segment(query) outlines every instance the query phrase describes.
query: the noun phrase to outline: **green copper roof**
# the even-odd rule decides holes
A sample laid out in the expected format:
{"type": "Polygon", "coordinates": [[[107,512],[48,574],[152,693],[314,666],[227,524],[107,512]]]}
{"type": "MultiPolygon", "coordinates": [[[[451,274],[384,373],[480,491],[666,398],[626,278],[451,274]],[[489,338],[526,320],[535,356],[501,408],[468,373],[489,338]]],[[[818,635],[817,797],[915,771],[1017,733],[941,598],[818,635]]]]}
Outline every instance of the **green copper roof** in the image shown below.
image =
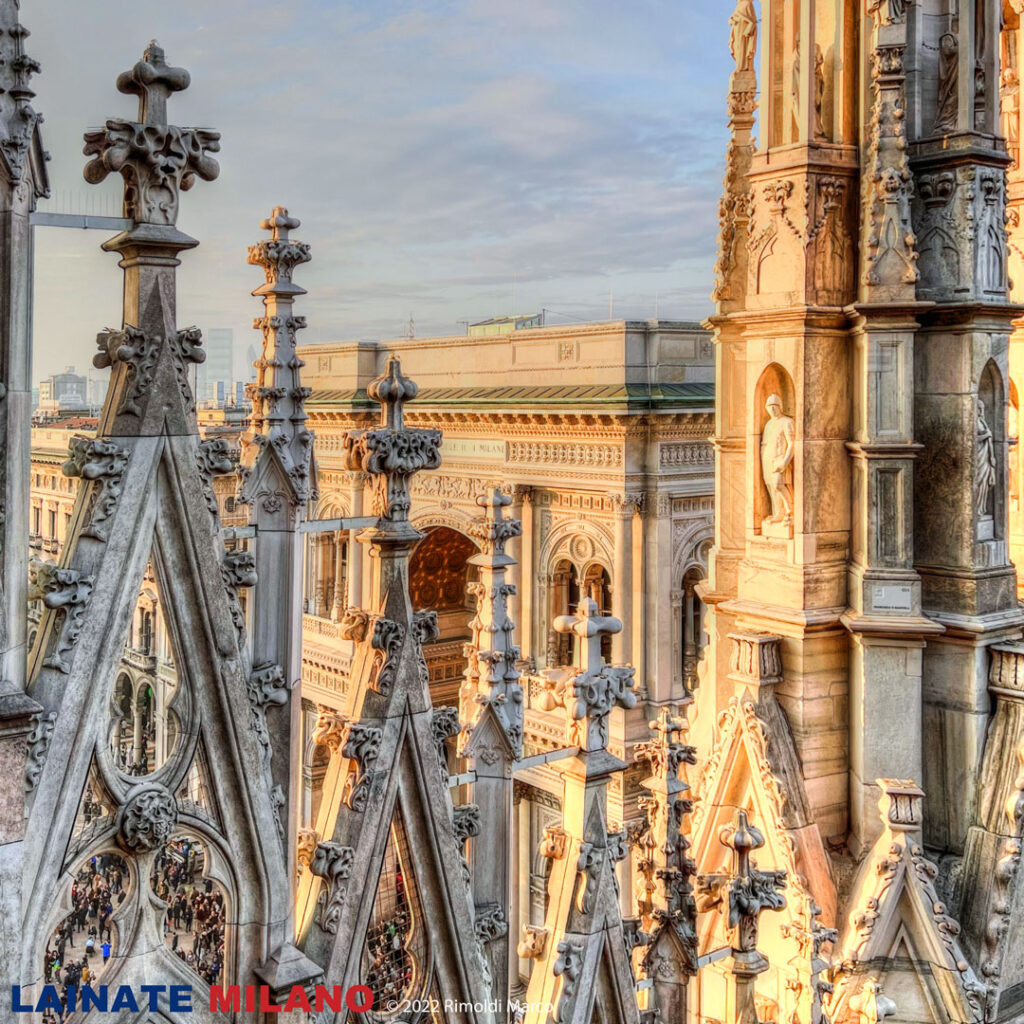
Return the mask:
{"type": "MultiPolygon", "coordinates": [[[[607,409],[611,411],[641,412],[645,411],[682,409],[702,410],[712,408],[714,403],[714,384],[710,382],[684,382],[678,383],[591,385],[535,385],[531,386],[427,388],[421,390],[414,403],[419,407],[455,406],[462,407],[503,409],[510,407],[549,407],[566,406],[607,409]]],[[[315,390],[307,404],[308,408],[329,407],[370,408],[376,407],[363,389],[315,390]]]]}

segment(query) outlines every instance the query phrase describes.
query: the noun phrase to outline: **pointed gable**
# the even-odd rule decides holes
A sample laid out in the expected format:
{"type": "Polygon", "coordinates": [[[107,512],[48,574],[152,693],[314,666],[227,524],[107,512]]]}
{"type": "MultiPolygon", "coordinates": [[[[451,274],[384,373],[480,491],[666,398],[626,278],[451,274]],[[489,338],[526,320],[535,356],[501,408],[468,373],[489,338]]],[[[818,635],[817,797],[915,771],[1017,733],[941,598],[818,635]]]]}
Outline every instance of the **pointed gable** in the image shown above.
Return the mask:
{"type": "Polygon", "coordinates": [[[938,1018],[956,1024],[980,1024],[984,1019],[985,987],[979,982],[960,945],[960,925],[949,913],[936,888],[938,869],[923,853],[921,833],[923,793],[912,781],[880,779],[883,832],[860,866],[850,901],[851,909],[841,935],[834,995],[829,1009],[833,1020],[843,1023],[864,998],[866,977],[873,991],[896,1005],[891,1018],[896,1022],[938,1018]]]}
{"type": "Polygon", "coordinates": [[[561,616],[553,622],[556,630],[573,634],[578,640],[579,663],[562,674],[551,675],[545,705],[566,708],[566,743],[579,752],[558,764],[564,781],[563,826],[547,830],[539,853],[553,862],[547,883],[548,905],[543,931],[529,930],[518,952],[535,960],[525,1000],[527,1024],[547,1024],[546,1006],[554,1007],[553,1020],[560,1024],[590,1024],[595,1020],[614,1020],[623,1024],[639,1024],[631,951],[636,929],[631,928],[628,936],[621,916],[615,866],[627,853],[625,832],[608,832],[607,793],[609,778],[624,771],[626,765],[607,751],[608,719],[613,707],[635,707],[633,668],[606,665],[600,655],[602,637],[622,629],[620,620],[599,615],[596,603],[588,598],[581,601],[575,616],[561,616]]]}
{"type": "MultiPolygon", "coordinates": [[[[30,658],[29,687],[52,731],[40,730],[31,784],[25,856],[26,910],[20,978],[38,979],[56,911],[52,901],[82,864],[118,851],[130,875],[127,897],[114,914],[116,947],[103,979],[135,986],[158,977],[193,984],[197,976],[165,945],[149,890],[153,866],[176,838],[201,843],[205,862],[224,898],[226,938],[218,957],[220,979],[251,983],[254,966],[287,938],[271,922],[287,921],[290,896],[277,805],[268,767],[268,750],[259,723],[284,681],[272,666],[249,665],[238,590],[255,582],[250,551],[226,551],[210,506],[189,378],[190,365],[203,360],[200,332],[176,327],[175,274],[179,253],[198,244],[175,227],[180,189],[217,176],[217,133],[167,124],[166,99],[189,83],[187,71],[167,66],[162,49],[152,42],[139,63],[117,80],[121,91],[139,95],[139,122],[115,120],[87,136],[87,180],[96,183],[117,170],[126,178],[126,211],[134,226],[103,245],[120,256],[125,277],[123,329],[100,335],[96,366],[111,368],[111,379],[96,440],[76,439],[64,472],[80,480],[71,529],[60,563],[37,566],[34,594],[46,610],[30,658]],[[166,623],[174,694],[163,707],[153,702],[146,714],[166,713],[173,720],[173,742],[160,752],[135,734],[131,764],[119,755],[116,740],[125,708],[114,699],[129,647],[131,624],[148,565],[166,623]]],[[[131,692],[159,702],[144,686],[131,692]]]]}
{"type": "Polygon", "coordinates": [[[323,967],[328,984],[370,984],[376,1005],[398,1004],[439,993],[445,1024],[492,1021],[489,978],[470,892],[464,844],[480,830],[476,805],[453,807],[440,743],[457,729],[449,709],[432,707],[422,646],[437,634],[436,613],[411,609],[408,584],[408,557],[420,534],[409,525],[409,480],[414,473],[440,465],[440,431],[405,429],[402,409],[417,392],[392,356],[386,372],[367,389],[382,406],[381,428],[347,436],[349,466],[376,477],[378,523],[359,536],[370,545],[377,566],[370,610],[350,609],[343,629],[356,642],[348,710],[334,748],[314,836],[307,837],[310,853],[300,880],[297,913],[301,949],[323,967]]]}

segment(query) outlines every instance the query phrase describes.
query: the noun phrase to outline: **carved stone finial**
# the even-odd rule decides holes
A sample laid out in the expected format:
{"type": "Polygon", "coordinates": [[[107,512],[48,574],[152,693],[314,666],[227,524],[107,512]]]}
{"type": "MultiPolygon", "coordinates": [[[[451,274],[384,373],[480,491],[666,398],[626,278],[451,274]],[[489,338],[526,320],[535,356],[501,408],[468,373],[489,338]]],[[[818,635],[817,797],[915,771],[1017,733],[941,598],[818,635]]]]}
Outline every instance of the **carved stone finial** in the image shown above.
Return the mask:
{"type": "MultiPolygon", "coordinates": [[[[24,41],[30,33],[16,21],[8,31],[0,30],[0,68],[5,72],[3,79],[4,91],[11,102],[0,102],[0,167],[5,170],[12,185],[17,185],[23,180],[36,128],[43,118],[29,105],[35,94],[30,85],[31,77],[41,71],[40,63],[24,53],[24,41]]],[[[37,185],[40,195],[49,194],[41,180],[37,185]]],[[[14,11],[10,13],[16,20],[18,13],[14,11]]]]}
{"type": "Polygon", "coordinates": [[[368,396],[381,405],[381,426],[400,431],[404,429],[404,404],[417,396],[419,388],[416,383],[402,374],[400,361],[397,355],[390,355],[387,362],[385,374],[371,381],[367,389],[368,396]]]}
{"type": "Polygon", "coordinates": [[[126,94],[133,94],[139,96],[139,109],[138,120],[140,124],[167,125],[167,101],[172,93],[189,88],[191,79],[187,70],[167,65],[164,51],[154,38],[148,45],[141,60],[130,70],[120,74],[116,83],[119,91],[126,94]]]}
{"type": "MultiPolygon", "coordinates": [[[[84,168],[84,177],[92,184],[99,184],[111,173],[120,173],[125,181],[124,203],[125,215],[137,223],[174,227],[177,220],[180,192],[191,188],[197,177],[212,181],[219,175],[219,165],[210,154],[219,151],[219,133],[204,129],[183,129],[167,123],[167,100],[171,93],[188,88],[190,77],[186,70],[167,66],[162,49],[153,41],[133,69],[118,76],[117,85],[120,92],[139,95],[139,120],[135,122],[119,119],[107,120],[105,128],[86,132],[84,154],[93,157],[84,168]]],[[[194,241],[181,236],[179,247],[195,245],[194,241]]]]}
{"type": "Polygon", "coordinates": [[[367,394],[381,405],[381,426],[376,430],[348,432],[344,440],[347,455],[346,468],[371,474],[375,479],[374,513],[385,523],[398,527],[398,534],[406,534],[410,504],[409,487],[410,479],[419,471],[439,468],[440,464],[441,431],[437,430],[409,429],[404,426],[403,409],[405,403],[416,396],[418,388],[414,382],[402,375],[398,356],[390,355],[386,372],[368,385],[367,394]]]}
{"type": "Polygon", "coordinates": [[[623,625],[620,619],[610,616],[601,616],[596,602],[590,598],[585,598],[579,602],[574,616],[565,615],[556,617],[553,624],[557,632],[573,634],[580,639],[580,665],[584,671],[602,666],[601,643],[603,637],[613,635],[622,631],[623,625]]]}
{"type": "Polygon", "coordinates": [[[782,892],[785,887],[787,875],[785,871],[760,871],[751,863],[751,853],[764,846],[765,840],[760,830],[750,824],[746,810],[739,810],[737,827],[728,826],[720,833],[720,842],[735,852],[732,876],[719,875],[703,876],[697,881],[705,910],[727,903],[729,927],[735,929],[734,953],[757,956],[758,925],[760,914],[766,910],[783,910],[787,904],[782,892]]]}
{"type": "Polygon", "coordinates": [[[573,666],[565,676],[549,678],[547,691],[541,695],[539,706],[545,711],[561,705],[570,713],[567,725],[567,741],[585,753],[606,749],[608,738],[608,717],[615,706],[631,709],[636,706],[637,698],[634,692],[634,669],[630,667],[610,666],[605,663],[601,654],[601,638],[621,631],[622,622],[614,617],[599,615],[599,608],[591,598],[584,598],[579,604],[575,616],[559,616],[553,621],[554,629],[560,632],[571,633],[580,638],[578,666],[573,666]]]}
{"type": "Polygon", "coordinates": [[[511,539],[521,535],[522,529],[520,520],[504,518],[502,510],[512,504],[513,498],[496,487],[486,494],[477,496],[476,504],[485,510],[484,516],[475,520],[470,526],[468,532],[473,539],[479,541],[484,555],[495,555],[511,563],[511,559],[505,553],[505,544],[511,539]]]}
{"type": "Polygon", "coordinates": [[[246,262],[264,269],[265,283],[252,292],[263,299],[264,315],[253,320],[253,327],[262,333],[262,353],[254,366],[257,372],[256,380],[245,389],[253,407],[249,429],[244,436],[241,469],[244,480],[241,495],[243,502],[253,503],[271,487],[276,487],[275,474],[265,474],[255,470],[265,452],[267,458],[275,456],[293,485],[292,508],[300,505],[317,494],[316,473],[312,435],[306,428],[305,403],[312,391],[301,382],[301,369],[304,365],[297,352],[297,332],[306,327],[306,317],[293,315],[294,298],[306,292],[292,280],[295,267],[311,260],[310,245],[292,239],[289,233],[301,225],[283,206],[277,206],[260,225],[272,235],[249,247],[246,262]]]}
{"type": "Polygon", "coordinates": [[[467,664],[460,693],[461,716],[466,726],[464,742],[460,746],[461,756],[498,756],[497,748],[480,737],[488,731],[477,729],[487,707],[493,708],[515,757],[521,752],[523,729],[523,692],[517,667],[520,651],[513,643],[513,622],[509,614],[509,598],[516,593],[516,585],[506,582],[506,571],[516,561],[504,551],[506,542],[522,532],[519,520],[503,518],[502,510],[513,502],[510,496],[495,488],[477,498],[477,504],[486,510],[484,515],[473,522],[467,532],[481,545],[481,552],[471,557],[468,562],[477,567],[479,579],[468,584],[468,591],[475,598],[476,614],[470,622],[473,637],[465,647],[467,664]]]}

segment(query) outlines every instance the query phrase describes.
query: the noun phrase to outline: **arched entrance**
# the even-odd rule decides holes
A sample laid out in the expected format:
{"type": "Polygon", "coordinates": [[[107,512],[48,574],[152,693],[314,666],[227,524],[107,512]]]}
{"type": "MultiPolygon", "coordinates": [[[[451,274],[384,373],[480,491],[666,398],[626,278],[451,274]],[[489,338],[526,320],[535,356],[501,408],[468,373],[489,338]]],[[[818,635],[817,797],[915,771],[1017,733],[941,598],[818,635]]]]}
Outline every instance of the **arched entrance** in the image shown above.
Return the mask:
{"type": "Polygon", "coordinates": [[[438,639],[425,647],[433,700],[437,703],[455,703],[465,664],[462,645],[471,638],[469,623],[475,613],[474,603],[467,591],[468,584],[477,578],[476,568],[467,561],[479,550],[474,542],[456,529],[446,526],[436,526],[429,529],[412,554],[409,568],[411,605],[415,610],[432,609],[437,611],[439,632],[438,639]]]}

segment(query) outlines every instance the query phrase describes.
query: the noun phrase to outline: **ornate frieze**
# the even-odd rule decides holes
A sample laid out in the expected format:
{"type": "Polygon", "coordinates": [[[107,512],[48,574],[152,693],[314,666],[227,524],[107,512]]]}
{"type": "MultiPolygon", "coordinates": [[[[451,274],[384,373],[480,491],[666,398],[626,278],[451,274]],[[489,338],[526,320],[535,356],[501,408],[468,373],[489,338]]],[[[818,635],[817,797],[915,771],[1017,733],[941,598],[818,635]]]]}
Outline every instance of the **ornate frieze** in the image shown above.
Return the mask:
{"type": "Polygon", "coordinates": [[[69,457],[62,467],[63,474],[72,478],[77,477],[97,484],[90,496],[88,517],[89,524],[80,534],[103,541],[107,539],[106,523],[114,511],[121,492],[121,480],[131,454],[130,450],[105,440],[76,436],[71,439],[69,457]]]}
{"type": "Polygon", "coordinates": [[[557,465],[603,469],[616,468],[622,466],[623,452],[622,446],[602,444],[513,440],[507,443],[506,462],[513,464],[534,464],[557,465]]]}
{"type": "Polygon", "coordinates": [[[714,451],[710,444],[701,442],[682,442],[680,443],[662,443],[659,447],[659,464],[662,469],[693,466],[709,467],[714,465],[714,451]]]}

